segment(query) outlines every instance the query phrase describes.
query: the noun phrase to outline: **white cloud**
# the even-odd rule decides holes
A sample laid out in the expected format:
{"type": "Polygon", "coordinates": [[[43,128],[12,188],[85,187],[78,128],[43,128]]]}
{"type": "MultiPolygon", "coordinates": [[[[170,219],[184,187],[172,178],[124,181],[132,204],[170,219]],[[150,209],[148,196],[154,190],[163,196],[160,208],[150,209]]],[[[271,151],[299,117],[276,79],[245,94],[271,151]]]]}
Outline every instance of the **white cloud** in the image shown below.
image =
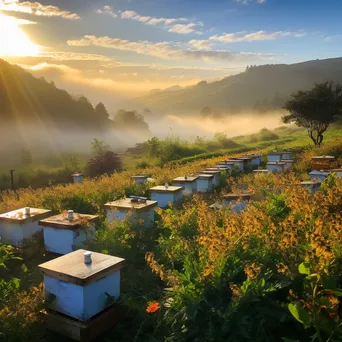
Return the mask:
{"type": "Polygon", "coordinates": [[[25,13],[39,16],[54,17],[59,17],[71,20],[80,19],[78,14],[63,10],[56,6],[48,5],[43,5],[38,2],[32,2],[28,1],[20,2],[17,0],[6,1],[0,0],[0,11],[11,11],[25,13]]]}
{"type": "Polygon", "coordinates": [[[266,3],[266,0],[233,0],[234,2],[243,4],[247,5],[246,4],[254,2],[260,4],[266,3]]]}
{"type": "Polygon", "coordinates": [[[181,17],[175,18],[156,17],[150,16],[143,16],[132,10],[120,11],[116,11],[110,6],[104,6],[103,9],[98,9],[96,13],[103,14],[107,14],[115,18],[127,19],[134,20],[138,21],[147,25],[156,25],[161,24],[171,32],[182,34],[186,34],[193,33],[202,34],[194,28],[197,26],[203,27],[203,22],[194,23],[182,24],[180,22],[189,22],[189,19],[181,17]]]}
{"type": "Polygon", "coordinates": [[[164,59],[186,59],[195,60],[218,61],[244,60],[257,59],[272,59],[277,56],[273,54],[243,52],[237,53],[225,50],[217,50],[213,51],[209,50],[202,50],[196,51],[183,49],[178,45],[173,44],[166,42],[153,43],[148,41],[139,41],[137,42],[125,40],[118,38],[111,38],[107,36],[99,37],[92,35],[85,35],[82,39],[76,40],[70,40],[66,43],[71,46],[97,46],[106,48],[130,51],[145,55],[155,56],[164,59]]]}
{"type": "Polygon", "coordinates": [[[199,50],[211,50],[212,41],[208,40],[190,40],[188,43],[191,47],[196,49],[199,50]]]}
{"type": "Polygon", "coordinates": [[[54,60],[63,61],[94,61],[111,62],[115,62],[110,58],[106,56],[97,54],[82,53],[66,52],[41,52],[38,57],[46,58],[50,58],[54,60]]]}
{"type": "Polygon", "coordinates": [[[240,32],[234,33],[229,33],[218,36],[218,35],[213,36],[208,39],[218,41],[226,43],[245,42],[272,40],[282,37],[292,36],[293,37],[301,37],[305,36],[305,33],[301,32],[280,31],[274,32],[259,31],[251,33],[240,32]]]}
{"type": "Polygon", "coordinates": [[[197,32],[195,28],[197,24],[191,23],[188,24],[177,24],[171,27],[168,31],[180,34],[187,34],[191,33],[202,34],[202,33],[198,31],[197,32]]]}

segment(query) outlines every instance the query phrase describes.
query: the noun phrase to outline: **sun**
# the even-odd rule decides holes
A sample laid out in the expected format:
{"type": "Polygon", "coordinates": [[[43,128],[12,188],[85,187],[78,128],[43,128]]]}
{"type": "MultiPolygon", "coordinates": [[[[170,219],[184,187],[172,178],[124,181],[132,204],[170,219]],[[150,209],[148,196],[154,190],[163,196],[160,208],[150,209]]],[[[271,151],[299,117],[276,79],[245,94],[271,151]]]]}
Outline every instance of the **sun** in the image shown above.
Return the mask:
{"type": "Polygon", "coordinates": [[[12,17],[10,17],[0,14],[0,56],[37,56],[40,50],[40,47],[32,42],[30,40],[23,31],[20,27],[20,24],[29,23],[23,20],[12,17]]]}

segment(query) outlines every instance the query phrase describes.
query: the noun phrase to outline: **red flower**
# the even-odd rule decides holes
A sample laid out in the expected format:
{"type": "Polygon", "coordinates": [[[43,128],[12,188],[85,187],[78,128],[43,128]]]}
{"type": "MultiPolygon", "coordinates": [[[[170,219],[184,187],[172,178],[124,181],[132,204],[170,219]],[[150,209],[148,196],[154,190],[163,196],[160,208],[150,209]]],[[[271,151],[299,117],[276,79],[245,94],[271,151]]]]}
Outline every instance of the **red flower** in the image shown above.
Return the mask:
{"type": "Polygon", "coordinates": [[[155,302],[148,302],[148,305],[146,309],[146,312],[151,313],[153,313],[159,310],[160,308],[160,306],[158,302],[154,301],[155,302]]]}

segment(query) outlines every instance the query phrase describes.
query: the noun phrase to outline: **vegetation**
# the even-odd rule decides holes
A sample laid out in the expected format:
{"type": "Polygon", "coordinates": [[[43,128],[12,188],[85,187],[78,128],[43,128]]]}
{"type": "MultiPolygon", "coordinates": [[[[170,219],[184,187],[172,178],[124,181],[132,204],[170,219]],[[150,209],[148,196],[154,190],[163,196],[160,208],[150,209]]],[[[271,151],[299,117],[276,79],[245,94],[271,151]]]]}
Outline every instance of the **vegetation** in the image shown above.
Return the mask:
{"type": "MultiPolygon", "coordinates": [[[[298,181],[306,178],[311,156],[318,153],[335,155],[342,162],[342,139],[328,142],[318,149],[308,149],[297,162],[295,171],[278,175],[257,175],[248,174],[227,178],[222,192],[248,187],[254,194],[251,202],[242,214],[233,214],[229,210],[209,211],[207,205],[218,199],[214,193],[209,200],[198,196],[187,200],[183,206],[159,210],[156,228],[147,230],[128,223],[105,225],[104,205],[107,201],[131,194],[146,195],[147,185],[131,184],[132,170],[103,177],[96,180],[87,180],[82,184],[52,187],[44,189],[21,189],[16,192],[3,193],[0,212],[24,206],[49,208],[57,212],[72,208],[77,212],[98,213],[101,219],[94,241],[88,241],[88,249],[127,258],[122,273],[122,295],[119,301],[126,309],[126,314],[103,339],[107,341],[281,341],[312,341],[339,342],[342,337],[342,317],[339,309],[342,283],[341,264],[342,180],[333,175],[322,186],[321,191],[314,195],[297,185],[298,181]]],[[[10,274],[0,274],[6,281],[22,277],[25,281],[0,303],[0,331],[5,341],[64,341],[59,336],[46,332],[42,321],[46,304],[43,299],[41,280],[36,265],[53,256],[43,256],[43,242],[38,238],[30,241],[14,252],[23,259],[28,269],[24,278],[20,267],[8,267],[10,274]]],[[[222,156],[167,168],[153,167],[142,172],[152,174],[159,185],[181,174],[191,174],[219,161],[222,156]]]]}
{"type": "Polygon", "coordinates": [[[342,86],[338,84],[336,86],[331,82],[327,82],[320,84],[316,84],[312,90],[308,91],[299,91],[298,93],[292,94],[292,99],[287,101],[284,108],[291,113],[284,116],[283,119],[284,123],[294,123],[300,127],[303,127],[307,129],[310,139],[314,142],[315,146],[319,146],[323,141],[323,133],[328,129],[331,124],[341,118],[342,112],[342,86]]]}

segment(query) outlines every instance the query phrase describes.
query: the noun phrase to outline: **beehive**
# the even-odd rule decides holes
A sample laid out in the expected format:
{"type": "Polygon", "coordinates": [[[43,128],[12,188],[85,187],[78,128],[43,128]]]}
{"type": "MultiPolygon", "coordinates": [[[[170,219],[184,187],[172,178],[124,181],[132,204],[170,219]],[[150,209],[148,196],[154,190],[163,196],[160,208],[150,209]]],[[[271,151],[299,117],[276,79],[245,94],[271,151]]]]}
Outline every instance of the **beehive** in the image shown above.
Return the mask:
{"type": "Polygon", "coordinates": [[[132,176],[131,179],[135,181],[136,184],[142,184],[146,182],[150,176],[151,175],[134,175],[136,176],[132,176]]]}
{"type": "Polygon", "coordinates": [[[334,168],[335,158],[334,156],[315,156],[311,158],[311,168],[313,171],[328,170],[334,168]]]}
{"type": "Polygon", "coordinates": [[[302,188],[307,189],[313,194],[320,190],[321,182],[313,181],[303,181],[305,182],[301,182],[300,184],[302,188]]]}
{"type": "Polygon", "coordinates": [[[158,202],[158,206],[162,208],[168,207],[169,203],[174,204],[181,204],[183,196],[183,187],[181,186],[156,186],[151,188],[150,187],[149,191],[151,195],[151,199],[158,202]]]}
{"type": "Polygon", "coordinates": [[[294,160],[290,159],[291,160],[284,159],[280,162],[285,163],[285,167],[283,168],[288,169],[289,169],[293,168],[294,162],[294,160]]]}
{"type": "Polygon", "coordinates": [[[232,162],[220,161],[222,162],[219,162],[215,165],[220,168],[224,168],[228,170],[233,170],[234,167],[234,163],[232,162]]]}
{"type": "Polygon", "coordinates": [[[330,173],[336,173],[340,179],[341,177],[342,179],[342,168],[338,168],[334,169],[330,169],[330,171],[329,169],[330,173]]]}
{"type": "Polygon", "coordinates": [[[251,165],[253,165],[253,158],[250,156],[243,156],[236,159],[241,160],[244,162],[244,166],[251,165]]]}
{"type": "Polygon", "coordinates": [[[73,252],[75,249],[83,247],[84,242],[88,239],[92,239],[94,237],[95,229],[95,221],[99,216],[82,214],[72,213],[73,218],[69,219],[68,214],[61,214],[44,219],[39,221],[39,225],[43,228],[45,249],[49,252],[60,254],[65,254],[73,252]]]}
{"type": "Polygon", "coordinates": [[[240,193],[238,194],[234,193],[231,193],[223,195],[223,204],[231,209],[232,212],[240,213],[246,208],[248,203],[251,198],[252,194],[250,193],[240,193]]]}
{"type": "Polygon", "coordinates": [[[120,296],[120,270],[125,259],[99,253],[91,252],[91,263],[85,263],[85,256],[86,250],[81,249],[42,264],[38,266],[44,277],[44,293],[46,302],[49,309],[54,311],[82,321],[88,320],[104,310],[111,301],[111,298],[116,299],[120,296]]]}
{"type": "Polygon", "coordinates": [[[1,242],[13,245],[17,245],[17,244],[22,242],[24,239],[32,237],[37,232],[42,230],[38,223],[40,219],[46,218],[52,215],[52,211],[43,209],[31,208],[23,208],[5,213],[0,215],[0,234],[1,242]]]}
{"type": "Polygon", "coordinates": [[[317,180],[322,182],[323,181],[329,176],[329,171],[325,171],[321,170],[323,171],[313,171],[309,173],[310,179],[314,181],[318,181],[317,180]]]}
{"type": "Polygon", "coordinates": [[[235,159],[230,159],[226,162],[231,163],[233,163],[233,168],[237,167],[240,171],[243,171],[244,169],[245,162],[243,160],[235,159]]]}
{"type": "Polygon", "coordinates": [[[82,183],[84,178],[84,175],[81,173],[75,173],[73,174],[72,175],[74,184],[75,183],[82,183]]]}
{"type": "Polygon", "coordinates": [[[189,196],[196,192],[197,192],[197,186],[198,176],[185,176],[183,177],[178,177],[174,179],[173,179],[172,183],[174,186],[183,187],[183,196],[189,196]]]}
{"type": "Polygon", "coordinates": [[[154,225],[154,211],[158,204],[156,201],[147,200],[139,202],[131,198],[124,198],[119,200],[111,202],[105,204],[106,218],[108,224],[114,221],[123,221],[127,219],[129,221],[134,225],[139,224],[149,228],[154,225]]]}
{"type": "Polygon", "coordinates": [[[271,172],[280,172],[284,170],[285,168],[285,163],[281,162],[268,162],[267,165],[267,170],[271,172]]]}
{"type": "Polygon", "coordinates": [[[293,153],[290,151],[284,151],[286,152],[282,152],[282,160],[292,160],[293,158],[293,153]]]}
{"type": "Polygon", "coordinates": [[[284,153],[275,151],[273,152],[268,153],[268,162],[278,162],[276,161],[280,162],[283,158],[283,154],[284,153]]]}
{"type": "Polygon", "coordinates": [[[260,169],[256,170],[253,170],[253,173],[258,174],[266,174],[270,172],[269,170],[265,169],[260,169]]]}
{"type": "Polygon", "coordinates": [[[213,186],[217,186],[219,185],[219,181],[221,173],[221,171],[216,169],[217,170],[213,170],[211,171],[205,170],[200,172],[201,175],[207,174],[209,175],[213,175],[214,177],[212,182],[213,186]]]}
{"type": "Polygon", "coordinates": [[[198,176],[197,187],[197,191],[200,192],[210,192],[213,188],[213,183],[214,175],[212,174],[199,174],[198,176]]]}
{"type": "Polygon", "coordinates": [[[250,155],[250,156],[252,159],[252,165],[255,166],[260,166],[261,162],[261,155],[250,155]]]}

